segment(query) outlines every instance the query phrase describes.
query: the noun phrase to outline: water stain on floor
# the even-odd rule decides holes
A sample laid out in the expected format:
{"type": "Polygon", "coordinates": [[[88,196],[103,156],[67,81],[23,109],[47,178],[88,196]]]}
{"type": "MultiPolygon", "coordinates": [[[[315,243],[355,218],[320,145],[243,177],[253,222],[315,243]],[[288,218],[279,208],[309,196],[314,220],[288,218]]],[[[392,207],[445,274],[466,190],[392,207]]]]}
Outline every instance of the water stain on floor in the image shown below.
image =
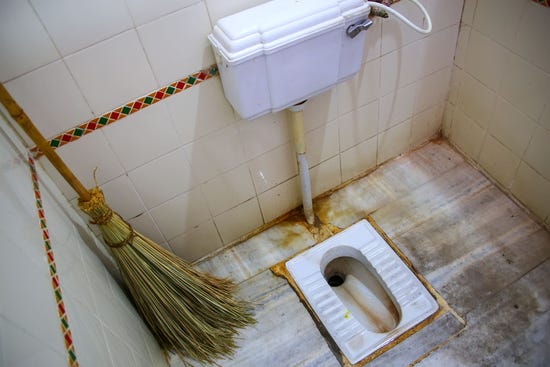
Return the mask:
{"type": "Polygon", "coordinates": [[[306,224],[296,210],[266,226],[249,238],[196,263],[200,269],[231,278],[239,284],[240,293],[246,298],[258,300],[257,325],[242,332],[239,349],[233,361],[219,361],[221,366],[303,366],[320,367],[349,366],[298,292],[282,264],[288,259],[337,233],[363,218],[369,218],[397,252],[442,302],[449,302],[434,318],[360,363],[370,366],[390,366],[492,365],[537,366],[550,365],[550,303],[546,281],[550,276],[550,233],[471,165],[446,142],[438,140],[384,164],[373,171],[315,200],[314,206],[318,221],[313,226],[306,224]],[[276,277],[273,273],[284,277],[289,281],[276,277]],[[463,320],[469,321],[466,329],[463,320]]]}

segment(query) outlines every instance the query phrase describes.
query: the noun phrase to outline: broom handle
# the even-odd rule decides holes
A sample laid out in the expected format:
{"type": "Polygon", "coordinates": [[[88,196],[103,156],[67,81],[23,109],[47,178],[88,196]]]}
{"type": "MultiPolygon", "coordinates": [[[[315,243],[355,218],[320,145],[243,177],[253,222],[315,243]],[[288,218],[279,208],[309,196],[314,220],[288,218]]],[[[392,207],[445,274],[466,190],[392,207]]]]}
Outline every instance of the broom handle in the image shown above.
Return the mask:
{"type": "Polygon", "coordinates": [[[48,142],[32,122],[23,110],[12,97],[2,84],[0,82],[0,100],[9,113],[18,124],[32,140],[46,157],[72,188],[76,191],[79,196],[80,200],[85,202],[90,200],[91,196],[88,191],[54,150],[50,146],[48,142]]]}

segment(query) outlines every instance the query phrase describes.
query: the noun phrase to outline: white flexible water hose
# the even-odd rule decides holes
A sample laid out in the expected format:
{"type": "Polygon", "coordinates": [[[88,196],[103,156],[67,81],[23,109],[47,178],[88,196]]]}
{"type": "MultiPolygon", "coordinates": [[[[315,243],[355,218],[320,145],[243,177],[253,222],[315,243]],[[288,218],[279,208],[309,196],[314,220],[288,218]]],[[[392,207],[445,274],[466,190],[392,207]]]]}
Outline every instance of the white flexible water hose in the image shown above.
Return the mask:
{"type": "Polygon", "coordinates": [[[427,26],[424,30],[411,22],[411,21],[395,10],[383,4],[376,2],[371,1],[367,1],[368,5],[375,8],[381,9],[395,16],[407,25],[414,29],[416,31],[421,33],[426,34],[430,33],[432,29],[432,24],[431,19],[428,13],[422,4],[415,0],[409,0],[417,6],[421,10],[425,17],[427,21],[427,26]]]}

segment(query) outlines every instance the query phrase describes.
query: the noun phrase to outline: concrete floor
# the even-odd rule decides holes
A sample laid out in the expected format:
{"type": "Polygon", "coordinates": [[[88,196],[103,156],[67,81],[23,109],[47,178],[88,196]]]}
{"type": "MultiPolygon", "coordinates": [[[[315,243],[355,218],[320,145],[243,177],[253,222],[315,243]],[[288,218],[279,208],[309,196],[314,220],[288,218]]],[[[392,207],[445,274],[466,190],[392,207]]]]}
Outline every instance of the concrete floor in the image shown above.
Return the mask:
{"type": "Polygon", "coordinates": [[[484,176],[470,165],[445,142],[430,142],[420,149],[385,164],[370,174],[315,202],[315,208],[320,224],[314,227],[307,226],[299,216],[291,217],[247,240],[198,263],[199,268],[221,276],[229,277],[239,284],[241,297],[255,301],[257,324],[241,332],[238,351],[232,360],[220,360],[220,366],[285,366],[337,367],[345,364],[333,343],[316,324],[287,281],[274,275],[270,267],[308,248],[363,218],[372,218],[410,261],[414,267],[440,294],[455,312],[443,312],[440,317],[370,362],[367,366],[404,366],[413,364],[422,366],[550,366],[550,234],[484,176]]]}

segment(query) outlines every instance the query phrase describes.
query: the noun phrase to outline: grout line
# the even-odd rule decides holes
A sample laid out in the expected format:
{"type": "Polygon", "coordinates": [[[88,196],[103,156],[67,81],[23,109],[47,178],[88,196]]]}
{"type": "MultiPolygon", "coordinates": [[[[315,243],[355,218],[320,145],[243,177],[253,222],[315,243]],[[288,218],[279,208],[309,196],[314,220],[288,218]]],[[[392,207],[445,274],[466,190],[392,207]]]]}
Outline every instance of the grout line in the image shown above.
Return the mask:
{"type": "Polygon", "coordinates": [[[419,363],[430,355],[444,346],[452,340],[458,337],[469,328],[466,324],[465,326],[456,333],[452,335],[429,351],[425,353],[409,364],[409,367],[415,366],[415,365],[419,363]]]}

